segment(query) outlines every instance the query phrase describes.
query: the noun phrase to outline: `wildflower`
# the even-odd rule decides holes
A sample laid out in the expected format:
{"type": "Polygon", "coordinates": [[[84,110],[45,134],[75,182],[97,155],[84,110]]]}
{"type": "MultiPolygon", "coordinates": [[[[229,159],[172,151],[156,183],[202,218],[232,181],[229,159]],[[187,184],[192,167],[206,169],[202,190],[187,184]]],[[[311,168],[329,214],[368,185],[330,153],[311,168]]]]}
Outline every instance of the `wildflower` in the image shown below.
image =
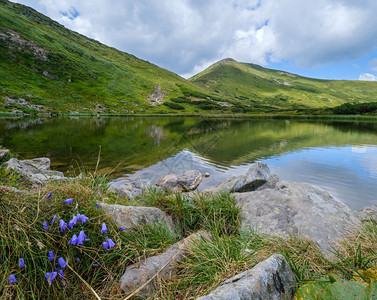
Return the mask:
{"type": "Polygon", "coordinates": [[[48,199],[50,199],[52,194],[51,192],[47,194],[45,198],[48,199]]]}
{"type": "Polygon", "coordinates": [[[44,221],[43,224],[43,229],[48,230],[49,229],[46,221],[44,221]]]}
{"type": "Polygon", "coordinates": [[[83,245],[83,242],[86,238],[87,237],[85,233],[83,232],[85,231],[80,231],[77,241],[77,245],[83,245]]]}
{"type": "Polygon", "coordinates": [[[92,264],[93,267],[98,267],[98,264],[92,264]]]}
{"type": "Polygon", "coordinates": [[[67,223],[63,220],[61,219],[59,224],[61,231],[62,232],[68,228],[68,227],[67,223]]]}
{"type": "Polygon", "coordinates": [[[77,217],[75,216],[69,221],[68,226],[69,229],[73,229],[74,225],[75,226],[77,222],[77,217]]]}
{"type": "Polygon", "coordinates": [[[64,278],[64,274],[62,269],[61,268],[58,272],[59,277],[62,279],[64,278]]]}
{"type": "Polygon", "coordinates": [[[19,268],[24,268],[25,266],[25,262],[23,258],[20,258],[19,261],[19,268]]]}
{"type": "Polygon", "coordinates": [[[99,210],[100,208],[100,207],[98,203],[96,203],[96,206],[99,210]]]}
{"type": "Polygon", "coordinates": [[[73,202],[73,198],[69,198],[71,199],[67,199],[62,202],[68,204],[69,204],[73,202]]]}
{"type": "Polygon", "coordinates": [[[14,274],[11,274],[9,277],[9,283],[10,285],[14,283],[17,283],[18,282],[14,274]]]}
{"type": "Polygon", "coordinates": [[[50,262],[54,260],[54,256],[53,251],[49,251],[48,256],[50,262]]]}
{"type": "Polygon", "coordinates": [[[63,269],[65,268],[67,264],[65,260],[61,257],[60,257],[58,261],[59,264],[62,270],[63,269]]]}
{"type": "Polygon", "coordinates": [[[103,242],[103,246],[105,249],[109,249],[113,248],[116,244],[110,239],[109,240],[107,236],[106,238],[106,240],[107,241],[103,242]]]}
{"type": "Polygon", "coordinates": [[[78,244],[77,243],[77,239],[78,239],[76,234],[74,234],[69,242],[69,244],[74,245],[78,244]]]}
{"type": "Polygon", "coordinates": [[[107,227],[105,223],[103,223],[102,226],[101,232],[102,234],[107,232],[108,231],[107,227]]]}
{"type": "Polygon", "coordinates": [[[76,262],[80,262],[80,258],[78,256],[76,259],[76,262]]]}
{"type": "Polygon", "coordinates": [[[119,229],[120,231],[124,231],[125,230],[124,226],[120,226],[119,229]]]}
{"type": "Polygon", "coordinates": [[[55,214],[50,223],[51,225],[55,222],[56,218],[56,216],[55,214]]]}
{"type": "Polygon", "coordinates": [[[57,272],[49,272],[51,273],[47,273],[46,272],[45,277],[49,285],[51,285],[52,281],[56,278],[57,274],[57,272]]]}
{"type": "Polygon", "coordinates": [[[78,214],[77,217],[77,221],[81,221],[83,225],[85,223],[87,223],[85,222],[89,220],[89,219],[88,217],[84,215],[78,214]]]}

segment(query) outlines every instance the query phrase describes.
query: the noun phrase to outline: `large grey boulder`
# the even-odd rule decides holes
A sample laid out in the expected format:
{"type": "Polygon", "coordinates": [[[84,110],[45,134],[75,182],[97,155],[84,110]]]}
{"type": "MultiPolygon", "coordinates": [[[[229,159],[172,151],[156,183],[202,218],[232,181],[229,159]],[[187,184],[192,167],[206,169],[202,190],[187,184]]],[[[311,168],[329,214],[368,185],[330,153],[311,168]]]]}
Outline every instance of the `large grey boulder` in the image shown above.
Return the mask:
{"type": "Polygon", "coordinates": [[[238,193],[234,194],[238,205],[241,206],[241,216],[243,226],[250,226],[262,233],[271,234],[281,236],[292,234],[308,238],[318,243],[324,254],[330,255],[329,248],[335,244],[337,240],[343,237],[351,228],[360,223],[353,215],[350,209],[341,202],[334,198],[328,193],[305,183],[301,183],[280,181],[276,185],[276,189],[266,189],[259,191],[244,193],[238,193]]]}
{"type": "Polygon", "coordinates": [[[38,158],[27,160],[20,160],[13,158],[5,163],[5,168],[9,169],[19,174],[22,178],[30,183],[39,185],[44,183],[49,180],[58,181],[64,181],[68,180],[62,172],[49,170],[50,166],[50,158],[38,158]]]}
{"type": "Polygon", "coordinates": [[[158,181],[157,186],[162,188],[174,192],[188,192],[196,189],[201,182],[203,177],[199,171],[195,170],[192,170],[179,175],[175,174],[171,174],[167,175],[158,181]]]}
{"type": "Polygon", "coordinates": [[[140,297],[146,298],[154,292],[156,283],[160,280],[168,280],[175,276],[178,263],[183,260],[184,257],[193,243],[201,237],[208,238],[210,234],[203,232],[199,232],[194,234],[193,234],[181,241],[174,244],[163,253],[159,255],[147,258],[126,268],[125,272],[120,280],[122,290],[128,293],[136,292],[135,294],[140,297]]]}
{"type": "Polygon", "coordinates": [[[174,229],[172,218],[167,214],[158,208],[152,207],[147,207],[125,206],[113,204],[99,203],[100,207],[114,220],[117,224],[126,228],[130,228],[139,225],[149,224],[153,223],[162,222],[166,223],[168,227],[172,230],[174,229]]]}
{"type": "Polygon", "coordinates": [[[269,180],[270,176],[270,171],[268,167],[265,163],[258,162],[251,165],[246,175],[234,176],[225,180],[221,182],[215,187],[210,187],[204,190],[203,189],[203,193],[211,193],[213,194],[226,191],[231,193],[238,192],[246,192],[253,191],[265,184],[269,180]]]}
{"type": "Polygon", "coordinates": [[[122,177],[117,179],[110,182],[108,192],[113,192],[117,194],[122,197],[128,197],[129,199],[133,199],[138,196],[141,195],[143,190],[141,186],[137,183],[125,177],[122,177]]]}
{"type": "Polygon", "coordinates": [[[6,158],[9,153],[9,150],[5,149],[0,149],[0,161],[1,163],[3,159],[6,158]]]}
{"type": "Polygon", "coordinates": [[[197,298],[197,300],[248,300],[261,299],[269,300],[294,299],[296,287],[295,277],[286,260],[281,254],[274,254],[266,260],[261,262],[251,269],[235,276],[227,280],[208,295],[197,298]]]}

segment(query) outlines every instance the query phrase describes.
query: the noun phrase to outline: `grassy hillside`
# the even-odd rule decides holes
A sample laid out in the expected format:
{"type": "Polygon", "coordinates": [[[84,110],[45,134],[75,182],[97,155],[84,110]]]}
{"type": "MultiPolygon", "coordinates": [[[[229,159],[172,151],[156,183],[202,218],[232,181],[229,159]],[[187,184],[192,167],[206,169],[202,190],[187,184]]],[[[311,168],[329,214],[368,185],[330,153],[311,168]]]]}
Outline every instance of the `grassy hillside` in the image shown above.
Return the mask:
{"type": "Polygon", "coordinates": [[[377,82],[315,80],[280,71],[266,69],[256,65],[239,63],[231,59],[222,60],[189,80],[183,78],[167,70],[74,32],[30,8],[4,0],[0,0],[0,111],[35,113],[45,112],[54,113],[67,113],[71,112],[116,114],[139,113],[166,113],[170,112],[189,113],[209,112],[213,113],[232,112],[243,113],[288,111],[301,113],[322,112],[317,109],[337,106],[343,103],[359,103],[377,101],[377,82]]]}
{"type": "Polygon", "coordinates": [[[232,59],[224,59],[211,66],[207,69],[191,78],[190,81],[204,88],[209,92],[213,92],[239,101],[248,107],[259,108],[265,106],[271,106],[277,109],[283,108],[298,109],[306,109],[330,107],[334,107],[343,103],[360,103],[377,101],[377,82],[349,81],[321,80],[303,77],[282,71],[267,69],[257,65],[244,63],[240,63],[232,59]]]}
{"type": "MultiPolygon", "coordinates": [[[[45,16],[28,7],[6,1],[0,0],[0,111],[8,111],[21,110],[27,112],[47,111],[52,112],[71,112],[69,111],[114,113],[141,112],[146,110],[150,112],[175,111],[176,109],[160,104],[168,99],[183,96],[182,89],[198,93],[207,99],[206,91],[175,74],[134,56],[117,50],[69,30],[45,16]],[[3,97],[14,99],[22,98],[30,104],[12,102],[3,97]]],[[[195,106],[185,105],[184,110],[190,112],[199,109],[195,106]]]]}

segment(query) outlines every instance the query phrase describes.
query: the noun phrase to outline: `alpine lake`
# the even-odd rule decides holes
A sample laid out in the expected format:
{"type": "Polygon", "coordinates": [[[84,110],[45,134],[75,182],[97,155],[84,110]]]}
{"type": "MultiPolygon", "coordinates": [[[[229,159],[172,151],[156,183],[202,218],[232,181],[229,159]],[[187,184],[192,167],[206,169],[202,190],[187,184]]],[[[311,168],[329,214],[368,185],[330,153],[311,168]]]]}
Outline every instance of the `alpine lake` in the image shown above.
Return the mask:
{"type": "Polygon", "coordinates": [[[76,176],[83,171],[93,171],[97,168],[97,174],[106,175],[111,179],[128,176],[133,180],[143,182],[153,182],[170,173],[178,174],[195,169],[203,173],[208,172],[211,176],[202,180],[199,190],[216,184],[229,177],[246,173],[251,164],[257,161],[267,162],[272,174],[276,174],[283,180],[306,182],[325,190],[354,210],[377,203],[377,121],[315,120],[288,118],[250,118],[246,119],[191,117],[103,117],[99,118],[73,117],[47,118],[11,118],[1,117],[0,122],[0,144],[22,158],[50,157],[52,169],[62,171],[68,176],[76,176]]]}

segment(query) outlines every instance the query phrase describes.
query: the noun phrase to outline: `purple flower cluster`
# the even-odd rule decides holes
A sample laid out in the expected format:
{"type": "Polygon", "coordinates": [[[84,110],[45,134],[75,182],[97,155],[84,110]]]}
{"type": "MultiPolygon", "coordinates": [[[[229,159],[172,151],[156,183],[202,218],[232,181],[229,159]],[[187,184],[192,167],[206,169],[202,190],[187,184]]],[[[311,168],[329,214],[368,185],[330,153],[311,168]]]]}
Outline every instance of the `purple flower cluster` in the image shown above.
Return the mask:
{"type": "Polygon", "coordinates": [[[109,249],[113,248],[116,244],[110,239],[107,237],[106,236],[106,240],[107,241],[103,242],[103,246],[105,249],[109,249]]]}

